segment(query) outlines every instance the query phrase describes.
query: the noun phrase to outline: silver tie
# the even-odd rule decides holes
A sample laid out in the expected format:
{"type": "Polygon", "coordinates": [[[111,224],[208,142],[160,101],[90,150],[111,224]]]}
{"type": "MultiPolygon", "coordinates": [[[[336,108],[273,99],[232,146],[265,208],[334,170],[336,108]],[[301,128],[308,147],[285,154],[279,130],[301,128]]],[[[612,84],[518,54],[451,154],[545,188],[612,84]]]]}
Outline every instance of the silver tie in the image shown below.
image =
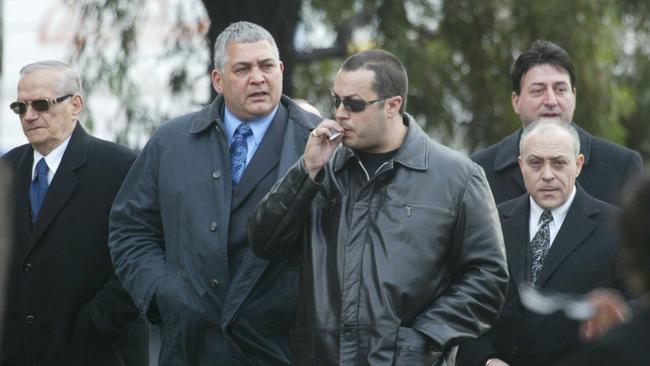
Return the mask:
{"type": "Polygon", "coordinates": [[[550,236],[549,223],[554,220],[550,211],[544,211],[540,218],[541,226],[533,238],[530,244],[532,261],[531,272],[531,277],[532,283],[536,283],[537,280],[542,268],[544,260],[550,248],[550,236]]]}

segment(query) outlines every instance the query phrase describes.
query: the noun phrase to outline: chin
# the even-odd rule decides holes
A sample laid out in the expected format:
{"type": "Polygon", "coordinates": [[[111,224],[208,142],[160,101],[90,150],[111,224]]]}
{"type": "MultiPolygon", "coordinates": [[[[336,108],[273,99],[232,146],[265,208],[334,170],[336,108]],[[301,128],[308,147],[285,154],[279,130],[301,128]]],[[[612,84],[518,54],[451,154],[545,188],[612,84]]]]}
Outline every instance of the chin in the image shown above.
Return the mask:
{"type": "Polygon", "coordinates": [[[264,103],[264,105],[260,105],[252,106],[254,107],[248,109],[247,112],[256,118],[265,116],[272,112],[275,106],[276,105],[272,105],[269,103],[264,103]]]}

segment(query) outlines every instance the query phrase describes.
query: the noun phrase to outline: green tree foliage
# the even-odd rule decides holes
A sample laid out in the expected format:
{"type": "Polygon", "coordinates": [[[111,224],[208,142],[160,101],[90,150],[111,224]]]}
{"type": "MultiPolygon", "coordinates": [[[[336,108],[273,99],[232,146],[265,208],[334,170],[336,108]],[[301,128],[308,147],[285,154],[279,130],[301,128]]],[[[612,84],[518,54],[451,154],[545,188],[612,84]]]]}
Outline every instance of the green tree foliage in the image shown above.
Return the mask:
{"type": "MultiPolygon", "coordinates": [[[[230,22],[242,19],[257,20],[269,28],[279,42],[291,65],[289,70],[293,95],[314,102],[326,115],[332,115],[329,100],[332,78],[343,58],[359,49],[384,48],[398,55],[408,69],[410,82],[408,109],[433,136],[469,152],[498,141],[521,125],[512,110],[510,68],[513,60],[536,39],[548,39],[564,47],[572,56],[577,72],[577,108],[574,120],[594,134],[635,148],[650,158],[650,125],[644,121],[650,113],[650,69],[648,61],[650,53],[650,6],[643,0],[608,1],[604,0],[549,0],[542,2],[518,0],[290,0],[279,2],[286,8],[280,20],[266,5],[274,2],[241,0],[245,7],[234,8],[229,1],[202,1],[213,23],[209,33],[211,38],[230,22]],[[298,24],[308,31],[324,25],[333,36],[333,41],[296,51],[285,35],[298,24]],[[273,32],[279,21],[292,25],[281,27],[283,33],[273,32]]],[[[136,4],[145,0],[70,0],[84,5],[95,1],[136,4]]],[[[113,23],[122,17],[138,18],[138,10],[133,15],[117,14],[117,7],[104,6],[103,11],[113,12],[113,23]]],[[[134,47],[133,39],[127,32],[121,47],[134,47]]],[[[139,116],[129,116],[129,124],[138,123],[139,116]]]]}

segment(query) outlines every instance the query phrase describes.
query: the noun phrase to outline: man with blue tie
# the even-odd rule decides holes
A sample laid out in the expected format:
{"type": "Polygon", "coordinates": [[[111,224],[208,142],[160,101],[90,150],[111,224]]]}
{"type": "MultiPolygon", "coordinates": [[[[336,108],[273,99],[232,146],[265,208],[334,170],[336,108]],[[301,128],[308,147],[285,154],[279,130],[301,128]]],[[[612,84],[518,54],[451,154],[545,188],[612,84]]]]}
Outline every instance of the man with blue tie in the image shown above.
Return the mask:
{"type": "Polygon", "coordinates": [[[117,274],[137,305],[152,323],[160,325],[161,337],[160,365],[286,365],[290,363],[289,330],[294,325],[300,259],[296,258],[270,263],[255,256],[249,248],[245,230],[248,217],[272,186],[301,156],[310,132],[321,119],[305,111],[281,92],[283,67],[275,41],[264,28],[248,22],[230,24],[219,36],[215,44],[215,57],[212,78],[213,86],[220,95],[202,110],[172,119],[157,129],[136,161],[116,199],[111,215],[109,245],[117,274]]]}
{"type": "Polygon", "coordinates": [[[1,158],[13,171],[12,193],[14,238],[10,256],[4,320],[0,365],[141,365],[147,362],[147,327],[127,293],[114,275],[108,248],[108,217],[113,200],[135,156],[133,152],[116,144],[94,138],[85,132],[78,120],[84,106],[80,78],[67,64],[55,61],[42,61],[25,66],[20,72],[17,100],[9,106],[18,116],[29,143],[12,150],[1,158]]]}

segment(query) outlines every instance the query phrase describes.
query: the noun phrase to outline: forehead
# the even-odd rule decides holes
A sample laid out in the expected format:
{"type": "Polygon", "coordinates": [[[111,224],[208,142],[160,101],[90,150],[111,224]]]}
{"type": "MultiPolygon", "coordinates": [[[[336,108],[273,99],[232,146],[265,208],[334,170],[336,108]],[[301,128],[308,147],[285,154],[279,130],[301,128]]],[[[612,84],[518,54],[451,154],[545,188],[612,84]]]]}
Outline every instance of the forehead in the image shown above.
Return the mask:
{"type": "Polygon", "coordinates": [[[52,97],[55,92],[55,86],[61,74],[58,70],[36,70],[20,77],[18,84],[18,92],[19,96],[40,97],[52,97]]]}
{"type": "Polygon", "coordinates": [[[342,97],[356,95],[364,97],[370,97],[374,95],[374,92],[371,87],[375,77],[374,71],[363,69],[353,71],[346,71],[340,70],[336,75],[334,82],[334,93],[342,97]]]}
{"type": "Polygon", "coordinates": [[[269,41],[265,40],[259,40],[261,41],[249,42],[230,42],[227,47],[228,58],[227,63],[231,64],[242,63],[251,63],[261,61],[259,60],[272,59],[277,60],[273,47],[269,41]]]}
{"type": "Polygon", "coordinates": [[[574,157],[575,153],[573,141],[568,132],[558,129],[552,129],[554,130],[540,131],[534,131],[528,135],[522,146],[522,152],[524,156],[528,156],[532,155],[549,158],[554,157],[565,157],[570,158],[574,157]]]}
{"type": "Polygon", "coordinates": [[[560,82],[565,82],[570,85],[570,77],[568,72],[564,68],[549,64],[540,64],[542,65],[537,65],[529,69],[523,76],[521,82],[521,86],[527,86],[535,83],[552,84],[560,82]]]}

